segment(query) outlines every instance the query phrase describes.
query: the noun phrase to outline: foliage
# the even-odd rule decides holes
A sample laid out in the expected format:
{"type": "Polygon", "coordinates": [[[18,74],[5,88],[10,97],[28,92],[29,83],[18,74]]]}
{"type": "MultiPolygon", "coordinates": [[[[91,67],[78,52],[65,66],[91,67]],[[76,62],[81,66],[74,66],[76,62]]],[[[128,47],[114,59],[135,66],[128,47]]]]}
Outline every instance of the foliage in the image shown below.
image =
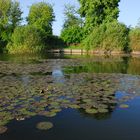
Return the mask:
{"type": "Polygon", "coordinates": [[[80,15],[85,18],[85,21],[84,30],[87,35],[93,30],[93,27],[101,24],[104,22],[112,22],[113,20],[118,18],[119,10],[118,5],[119,7],[118,2],[119,4],[120,0],[85,0],[87,1],[83,0],[78,0],[81,6],[79,10],[80,15]]]}
{"type": "Polygon", "coordinates": [[[136,27],[136,28],[131,29],[129,35],[130,43],[129,44],[130,48],[134,51],[140,51],[140,27],[136,27]]]}
{"type": "Polygon", "coordinates": [[[82,26],[83,22],[81,18],[80,18],[78,14],[75,6],[68,4],[69,5],[65,5],[64,13],[65,17],[65,21],[63,27],[64,28],[69,28],[71,26],[75,26],[73,25],[78,26],[82,26]]]}
{"type": "Polygon", "coordinates": [[[0,3],[0,50],[2,50],[2,49],[5,45],[5,35],[6,31],[5,31],[7,27],[8,19],[8,12],[10,8],[10,6],[11,0],[1,0],[0,3]]]}
{"type": "Polygon", "coordinates": [[[44,2],[38,2],[40,3],[33,4],[30,8],[29,14],[27,18],[28,24],[34,26],[43,32],[45,36],[46,35],[47,36],[48,35],[52,35],[52,22],[53,22],[55,17],[54,15],[52,6],[44,2]]]}
{"type": "Polygon", "coordinates": [[[21,20],[22,20],[21,15],[22,13],[19,6],[19,2],[10,0],[1,0],[0,3],[0,48],[1,48],[0,50],[2,50],[10,40],[11,36],[13,32],[16,27],[17,26],[19,25],[21,20]]]}
{"type": "Polygon", "coordinates": [[[121,51],[123,50],[127,51],[129,50],[128,45],[128,33],[129,31],[127,27],[123,24],[116,21],[111,22],[105,23],[104,23],[99,26],[94,27],[94,28],[92,32],[82,43],[83,46],[88,50],[97,50],[110,51],[117,50],[121,51]]]}
{"type": "Polygon", "coordinates": [[[7,39],[8,44],[6,48],[7,49],[9,53],[19,53],[34,52],[38,52],[44,50],[46,47],[47,49],[54,48],[60,48],[64,46],[63,40],[55,36],[52,36],[52,23],[54,20],[54,15],[52,6],[44,2],[40,2],[32,5],[30,9],[29,15],[27,19],[28,21],[28,25],[23,26],[19,26],[22,19],[21,16],[22,12],[20,11],[19,4],[18,2],[9,1],[10,3],[9,9],[7,13],[8,17],[6,18],[8,19],[6,28],[4,31],[4,32],[8,32],[9,37],[8,41],[7,39]]]}
{"type": "Polygon", "coordinates": [[[8,13],[10,8],[11,0],[1,0],[0,3],[0,24],[2,25],[7,23],[8,21],[8,13]]]}
{"type": "Polygon", "coordinates": [[[79,17],[78,16],[77,11],[74,6],[70,5],[66,5],[65,8],[64,12],[65,16],[65,20],[61,34],[61,37],[64,41],[65,42],[68,44],[76,44],[81,42],[83,34],[82,33],[82,26],[83,22],[81,18],[79,17]]]}
{"type": "Polygon", "coordinates": [[[23,12],[21,11],[20,7],[19,2],[15,1],[13,2],[12,0],[10,9],[9,14],[9,23],[11,27],[12,33],[16,27],[19,26],[22,19],[21,15],[22,15],[23,12]]]}
{"type": "Polygon", "coordinates": [[[9,53],[17,53],[34,52],[40,51],[44,48],[42,42],[41,36],[39,30],[38,31],[35,27],[28,25],[29,26],[18,27],[15,29],[13,35],[12,33],[11,42],[7,45],[7,49],[9,53]]]}
{"type": "Polygon", "coordinates": [[[81,42],[83,34],[82,33],[82,28],[78,26],[73,26],[71,27],[70,27],[66,29],[64,29],[61,33],[61,37],[64,41],[65,42],[68,44],[77,44],[81,42]]]}

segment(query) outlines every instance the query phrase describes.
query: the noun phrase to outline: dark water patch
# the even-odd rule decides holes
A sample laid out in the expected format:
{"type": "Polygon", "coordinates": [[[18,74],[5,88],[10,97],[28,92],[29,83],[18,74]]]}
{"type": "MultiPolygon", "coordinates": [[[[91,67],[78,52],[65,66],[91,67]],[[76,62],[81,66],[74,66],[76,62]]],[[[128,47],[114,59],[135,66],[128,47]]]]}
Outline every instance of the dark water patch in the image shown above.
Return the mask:
{"type": "Polygon", "coordinates": [[[140,115],[139,109],[140,105],[140,99],[138,98],[133,101],[134,102],[130,101],[129,103],[132,107],[125,111],[119,108],[112,113],[112,115],[103,115],[103,114],[97,117],[91,116],[88,115],[80,111],[73,109],[66,109],[61,112],[56,116],[52,118],[43,117],[39,116],[36,116],[27,120],[18,122],[19,121],[14,120],[7,125],[9,129],[6,133],[0,135],[1,140],[9,140],[21,139],[19,140],[32,139],[36,140],[40,139],[42,140],[49,139],[53,140],[60,139],[64,139],[62,140],[69,139],[67,140],[76,139],[74,138],[83,140],[88,139],[86,140],[96,139],[100,140],[104,139],[113,140],[111,139],[120,140],[124,140],[124,138],[130,140],[134,139],[135,140],[139,140],[139,136],[140,121],[138,116],[140,115]],[[52,122],[55,126],[51,129],[46,131],[43,131],[36,129],[36,124],[37,124],[41,121],[48,121],[52,122]]]}

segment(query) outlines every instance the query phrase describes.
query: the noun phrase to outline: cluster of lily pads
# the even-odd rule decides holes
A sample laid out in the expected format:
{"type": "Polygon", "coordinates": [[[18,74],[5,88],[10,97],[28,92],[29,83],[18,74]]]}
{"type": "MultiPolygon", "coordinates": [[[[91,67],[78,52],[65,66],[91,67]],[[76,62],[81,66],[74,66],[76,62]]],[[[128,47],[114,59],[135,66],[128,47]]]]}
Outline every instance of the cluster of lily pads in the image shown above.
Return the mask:
{"type": "MultiPolygon", "coordinates": [[[[0,68],[0,133],[4,133],[7,129],[6,126],[11,120],[16,119],[17,121],[21,121],[34,116],[39,115],[47,117],[54,117],[65,108],[69,108],[81,110],[88,114],[92,114],[93,116],[96,114],[104,114],[112,112],[119,102],[121,104],[125,101],[129,100],[134,94],[134,90],[133,92],[129,91],[132,85],[130,82],[130,88],[129,85],[125,91],[129,93],[126,99],[125,95],[125,100],[117,99],[115,95],[116,91],[125,89],[121,85],[128,82],[127,76],[122,75],[110,74],[96,74],[90,73],[68,74],[63,75],[64,80],[55,82],[55,77],[52,75],[54,67],[57,63],[63,62],[64,61],[52,60],[40,64],[17,64],[3,63],[4,68],[0,68]],[[3,71],[7,67],[10,71],[3,71]],[[23,71],[21,66],[23,66],[25,71],[23,71]],[[14,67],[17,69],[14,71],[14,67]],[[125,76],[125,80],[122,80],[125,76]]],[[[36,125],[38,129],[47,130],[53,127],[53,124],[49,122],[44,123],[42,122],[36,125]]],[[[139,84],[140,79],[138,79],[135,85],[139,84]]],[[[126,104],[121,106],[126,108],[126,104]]]]}

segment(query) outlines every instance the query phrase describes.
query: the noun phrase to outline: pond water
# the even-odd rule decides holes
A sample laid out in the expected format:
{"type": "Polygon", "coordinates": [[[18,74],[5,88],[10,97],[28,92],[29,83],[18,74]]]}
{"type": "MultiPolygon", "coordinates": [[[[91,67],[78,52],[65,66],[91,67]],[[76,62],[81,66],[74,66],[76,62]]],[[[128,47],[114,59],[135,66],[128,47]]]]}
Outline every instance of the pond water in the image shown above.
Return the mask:
{"type": "Polygon", "coordinates": [[[41,55],[22,55],[18,56],[6,55],[0,55],[0,140],[27,140],[31,139],[38,140],[59,140],[57,139],[66,140],[124,140],[124,139],[131,140],[139,140],[140,136],[139,129],[140,131],[140,57],[116,56],[97,56],[79,55],[47,54],[41,55]]]}

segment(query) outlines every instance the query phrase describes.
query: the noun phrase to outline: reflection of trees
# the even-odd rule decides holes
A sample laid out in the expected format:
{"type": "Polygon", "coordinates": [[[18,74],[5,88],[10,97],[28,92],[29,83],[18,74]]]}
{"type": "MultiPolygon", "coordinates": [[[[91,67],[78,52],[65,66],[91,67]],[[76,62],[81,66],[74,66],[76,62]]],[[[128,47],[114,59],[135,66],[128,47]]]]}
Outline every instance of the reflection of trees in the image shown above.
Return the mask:
{"type": "Polygon", "coordinates": [[[127,64],[129,62],[125,60],[127,60],[127,58],[123,58],[123,60],[119,61],[121,60],[117,61],[118,60],[114,61],[116,60],[112,61],[109,60],[105,61],[107,60],[102,61],[98,61],[92,62],[94,61],[88,62],[88,61],[84,63],[84,64],[80,66],[66,67],[65,70],[66,73],[76,73],[87,72],[102,73],[127,73],[127,66],[128,68],[127,64]]]}
{"type": "Polygon", "coordinates": [[[89,60],[84,62],[81,66],[70,66],[66,67],[64,71],[67,73],[79,73],[86,72],[103,73],[117,73],[128,74],[126,73],[138,75],[140,74],[139,68],[140,70],[140,62],[138,58],[122,57],[120,60],[120,57],[118,61],[117,59],[115,60],[111,60],[111,58],[106,59],[102,61],[99,58],[99,61],[95,61],[95,63],[93,60],[89,61],[89,60]]]}
{"type": "Polygon", "coordinates": [[[131,74],[140,75],[140,59],[138,58],[132,58],[129,60],[127,73],[131,74]]]}

